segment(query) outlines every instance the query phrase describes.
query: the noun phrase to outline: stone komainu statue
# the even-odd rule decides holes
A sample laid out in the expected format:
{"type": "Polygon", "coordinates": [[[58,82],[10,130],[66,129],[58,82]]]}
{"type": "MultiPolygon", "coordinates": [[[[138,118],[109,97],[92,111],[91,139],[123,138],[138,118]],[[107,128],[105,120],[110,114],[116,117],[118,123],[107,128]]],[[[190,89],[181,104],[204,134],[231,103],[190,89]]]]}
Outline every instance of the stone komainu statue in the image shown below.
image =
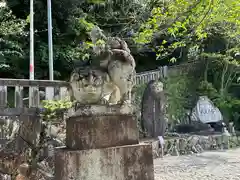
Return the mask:
{"type": "Polygon", "coordinates": [[[166,111],[166,99],[163,88],[163,83],[159,81],[155,81],[153,80],[148,83],[148,84],[144,92],[142,100],[142,110],[141,108],[142,124],[143,128],[146,132],[148,136],[152,137],[163,136],[165,132],[167,126],[166,111]]]}
{"type": "MultiPolygon", "coordinates": [[[[131,54],[126,42],[116,37],[111,38],[107,38],[103,37],[106,39],[105,47],[97,48],[97,53],[98,63],[87,67],[81,68],[74,70],[72,74],[70,79],[70,83],[72,88],[72,94],[75,100],[80,104],[114,104],[130,102],[131,100],[131,91],[135,81],[135,60],[131,54]]],[[[96,39],[101,37],[100,36],[98,31],[97,38],[93,38],[93,42],[96,42],[96,39]]],[[[93,31],[97,31],[96,29],[93,31]]]]}

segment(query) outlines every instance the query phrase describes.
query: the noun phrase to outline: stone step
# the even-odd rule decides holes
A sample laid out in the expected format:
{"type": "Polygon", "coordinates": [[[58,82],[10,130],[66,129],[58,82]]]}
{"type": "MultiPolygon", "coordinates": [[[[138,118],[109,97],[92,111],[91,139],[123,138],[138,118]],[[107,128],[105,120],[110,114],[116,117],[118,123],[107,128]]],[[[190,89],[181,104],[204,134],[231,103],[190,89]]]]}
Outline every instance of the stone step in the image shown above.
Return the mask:
{"type": "Polygon", "coordinates": [[[154,170],[153,164],[152,149],[151,145],[141,145],[133,145],[114,147],[101,149],[81,150],[69,150],[68,148],[60,147],[56,149],[55,158],[55,180],[154,180],[154,170]]]}
{"type": "Polygon", "coordinates": [[[73,116],[69,118],[66,122],[66,146],[70,149],[80,150],[95,149],[126,145],[139,144],[139,136],[136,117],[132,115],[122,114],[106,114],[102,115],[98,114],[99,115],[89,115],[73,116]]]}

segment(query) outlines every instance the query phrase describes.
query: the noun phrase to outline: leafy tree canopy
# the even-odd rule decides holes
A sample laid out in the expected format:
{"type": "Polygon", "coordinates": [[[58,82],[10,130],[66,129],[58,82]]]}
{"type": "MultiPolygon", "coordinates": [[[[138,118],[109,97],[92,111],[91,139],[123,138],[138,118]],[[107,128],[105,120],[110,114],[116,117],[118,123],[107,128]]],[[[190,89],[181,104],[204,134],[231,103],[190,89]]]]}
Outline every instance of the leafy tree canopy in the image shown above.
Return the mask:
{"type": "Polygon", "coordinates": [[[23,59],[23,58],[25,54],[23,49],[21,48],[23,47],[21,43],[20,42],[23,36],[25,36],[24,28],[26,24],[25,21],[22,20],[15,17],[10,9],[6,7],[0,7],[0,70],[1,72],[5,72],[9,75],[6,76],[9,76],[14,75],[19,76],[21,72],[17,72],[19,59],[23,59]]]}
{"type": "MultiPolygon", "coordinates": [[[[139,32],[135,35],[135,42],[142,44],[150,43],[154,40],[160,41],[153,45],[153,49],[158,53],[158,58],[160,58],[171,55],[177,48],[181,47],[185,47],[190,44],[194,44],[195,45],[201,43],[206,40],[214,34],[211,33],[217,33],[212,31],[214,27],[216,31],[218,27],[222,27],[225,29],[220,33],[229,38],[236,39],[236,36],[239,40],[240,26],[240,0],[171,0],[169,1],[164,1],[156,2],[151,12],[151,17],[144,23],[142,25],[139,32]]],[[[172,60],[177,60],[173,58],[172,60]]]]}

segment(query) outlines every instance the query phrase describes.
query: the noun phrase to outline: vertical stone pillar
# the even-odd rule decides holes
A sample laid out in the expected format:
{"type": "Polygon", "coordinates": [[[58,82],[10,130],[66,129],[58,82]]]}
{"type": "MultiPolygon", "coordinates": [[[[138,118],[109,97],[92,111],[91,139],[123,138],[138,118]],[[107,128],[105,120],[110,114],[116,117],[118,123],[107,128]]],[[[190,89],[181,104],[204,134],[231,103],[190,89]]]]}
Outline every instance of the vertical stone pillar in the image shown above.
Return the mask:
{"type": "Polygon", "coordinates": [[[69,118],[66,123],[66,147],[57,148],[55,152],[55,180],[154,180],[153,162],[152,149],[151,145],[139,145],[137,122],[135,116],[127,114],[121,114],[114,111],[106,109],[105,113],[78,114],[69,118]]]}

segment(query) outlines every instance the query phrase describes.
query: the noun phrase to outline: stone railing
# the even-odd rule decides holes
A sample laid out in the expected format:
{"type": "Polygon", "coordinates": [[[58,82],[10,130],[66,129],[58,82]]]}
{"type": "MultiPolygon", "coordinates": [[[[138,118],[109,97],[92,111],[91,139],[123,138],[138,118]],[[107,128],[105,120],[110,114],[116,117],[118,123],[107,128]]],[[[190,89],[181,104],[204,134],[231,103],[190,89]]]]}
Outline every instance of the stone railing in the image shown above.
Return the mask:
{"type": "Polygon", "coordinates": [[[8,126],[14,122],[15,122],[16,118],[13,113],[19,114],[25,108],[40,107],[40,100],[45,100],[61,99],[65,97],[68,93],[67,88],[69,87],[69,83],[61,81],[36,80],[17,79],[0,79],[0,145],[5,144],[8,140],[7,136],[9,135],[9,129],[12,125],[8,126]]]}
{"type": "Polygon", "coordinates": [[[66,93],[68,86],[69,88],[69,84],[68,82],[60,81],[38,80],[15,79],[14,79],[0,79],[0,108],[4,108],[9,106],[9,103],[8,98],[14,96],[14,106],[15,108],[28,107],[38,107],[40,103],[40,99],[46,99],[51,100],[55,98],[61,99],[66,93]],[[15,92],[9,95],[7,94],[12,91],[12,92],[15,92]]]}
{"type": "Polygon", "coordinates": [[[142,72],[141,73],[137,73],[136,78],[136,85],[144,84],[147,83],[152,80],[156,80],[160,78],[168,76],[167,75],[167,69],[168,67],[166,66],[162,66],[164,67],[158,67],[160,68],[155,70],[142,72]]]}

